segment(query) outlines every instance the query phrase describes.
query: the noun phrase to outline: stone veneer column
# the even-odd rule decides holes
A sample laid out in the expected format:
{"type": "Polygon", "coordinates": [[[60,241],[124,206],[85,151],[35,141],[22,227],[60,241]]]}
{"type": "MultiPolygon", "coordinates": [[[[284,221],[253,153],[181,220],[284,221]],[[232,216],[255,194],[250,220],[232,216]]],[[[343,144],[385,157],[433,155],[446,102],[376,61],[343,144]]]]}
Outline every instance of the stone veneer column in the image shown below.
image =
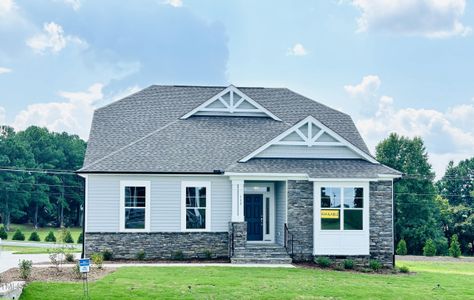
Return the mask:
{"type": "Polygon", "coordinates": [[[232,231],[234,235],[233,237],[234,241],[234,249],[238,251],[239,250],[244,250],[247,242],[247,222],[229,222],[229,239],[232,239],[232,231]]]}
{"type": "Polygon", "coordinates": [[[392,267],[394,249],[393,226],[393,214],[392,191],[393,186],[391,181],[381,181],[377,182],[370,182],[370,250],[371,258],[378,260],[383,263],[383,266],[392,267]]]}
{"type": "Polygon", "coordinates": [[[312,260],[313,256],[313,182],[305,181],[300,181],[288,180],[288,227],[289,231],[293,236],[294,241],[293,243],[294,255],[293,259],[296,261],[312,260]]]}

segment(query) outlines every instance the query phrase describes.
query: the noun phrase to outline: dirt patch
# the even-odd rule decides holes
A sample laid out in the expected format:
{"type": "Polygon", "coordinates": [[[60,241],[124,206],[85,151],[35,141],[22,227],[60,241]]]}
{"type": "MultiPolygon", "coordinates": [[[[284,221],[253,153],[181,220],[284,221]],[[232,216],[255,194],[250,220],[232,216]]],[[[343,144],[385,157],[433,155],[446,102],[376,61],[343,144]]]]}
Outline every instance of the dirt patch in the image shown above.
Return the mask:
{"type": "Polygon", "coordinates": [[[230,263],[230,261],[225,259],[214,259],[208,260],[196,259],[194,260],[120,260],[104,261],[104,264],[161,264],[159,263],[166,264],[174,264],[172,263],[179,264],[195,264],[199,263],[201,264],[206,263],[204,264],[223,263],[230,263]]]}
{"type": "Polygon", "coordinates": [[[474,257],[461,257],[457,258],[446,256],[434,256],[430,257],[424,256],[419,256],[411,255],[401,256],[397,255],[395,260],[412,261],[417,261],[438,262],[459,262],[474,263],[474,257]]]}
{"type": "MultiPolygon", "coordinates": [[[[73,271],[73,267],[64,266],[59,271],[54,267],[33,267],[30,277],[27,281],[29,282],[34,281],[61,282],[82,282],[82,279],[77,277],[76,273],[73,271]]],[[[106,275],[115,271],[117,268],[104,268],[102,269],[92,268],[88,274],[88,281],[94,281],[100,279],[106,275]]],[[[19,276],[19,272],[18,268],[12,268],[0,274],[1,281],[4,282],[19,281],[24,280],[19,276]]]]}

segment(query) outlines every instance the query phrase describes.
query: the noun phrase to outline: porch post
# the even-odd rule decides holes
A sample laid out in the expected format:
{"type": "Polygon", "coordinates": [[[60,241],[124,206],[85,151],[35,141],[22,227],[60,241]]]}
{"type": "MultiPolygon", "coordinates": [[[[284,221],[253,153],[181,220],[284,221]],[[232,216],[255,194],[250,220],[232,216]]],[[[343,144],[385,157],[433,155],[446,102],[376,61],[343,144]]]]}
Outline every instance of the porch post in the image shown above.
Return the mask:
{"type": "Polygon", "coordinates": [[[232,222],[244,222],[244,181],[242,180],[232,180],[232,222]]]}

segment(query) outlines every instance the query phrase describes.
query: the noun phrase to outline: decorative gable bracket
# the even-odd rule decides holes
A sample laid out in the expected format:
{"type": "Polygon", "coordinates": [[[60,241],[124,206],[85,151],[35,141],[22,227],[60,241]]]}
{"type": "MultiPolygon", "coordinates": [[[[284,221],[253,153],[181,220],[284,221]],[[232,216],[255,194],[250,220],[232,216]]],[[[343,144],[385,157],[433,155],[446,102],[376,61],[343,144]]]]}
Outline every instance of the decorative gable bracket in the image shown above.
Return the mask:
{"type": "Polygon", "coordinates": [[[240,160],[240,162],[246,162],[261,153],[265,150],[274,145],[287,146],[305,146],[310,147],[327,146],[346,147],[348,148],[362,158],[373,163],[378,163],[374,158],[349,142],[338,134],[311,116],[309,116],[304,119],[293,126],[273,139],[256,150],[240,160]]]}
{"type": "Polygon", "coordinates": [[[282,120],[242,92],[235,86],[231,85],[222,91],[188,113],[182,116],[181,119],[186,119],[194,115],[219,116],[244,116],[265,117],[269,117],[280,122],[282,120]]]}

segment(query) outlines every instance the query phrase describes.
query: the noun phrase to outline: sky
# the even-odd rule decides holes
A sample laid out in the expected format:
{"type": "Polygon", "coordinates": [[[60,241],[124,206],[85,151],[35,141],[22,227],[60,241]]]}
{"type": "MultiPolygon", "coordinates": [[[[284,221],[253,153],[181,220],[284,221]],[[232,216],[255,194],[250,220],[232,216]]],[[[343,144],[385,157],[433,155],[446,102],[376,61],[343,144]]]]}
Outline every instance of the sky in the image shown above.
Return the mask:
{"type": "Polygon", "coordinates": [[[223,85],[277,87],[286,87],[322,103],[350,114],[373,154],[377,143],[393,132],[410,137],[421,136],[425,142],[430,161],[438,177],[442,175],[450,160],[458,161],[474,156],[474,7],[465,0],[356,0],[294,1],[146,0],[133,1],[105,0],[0,0],[0,122],[21,130],[33,124],[43,126],[55,131],[65,131],[76,134],[87,140],[93,110],[153,84],[223,85]]]}

